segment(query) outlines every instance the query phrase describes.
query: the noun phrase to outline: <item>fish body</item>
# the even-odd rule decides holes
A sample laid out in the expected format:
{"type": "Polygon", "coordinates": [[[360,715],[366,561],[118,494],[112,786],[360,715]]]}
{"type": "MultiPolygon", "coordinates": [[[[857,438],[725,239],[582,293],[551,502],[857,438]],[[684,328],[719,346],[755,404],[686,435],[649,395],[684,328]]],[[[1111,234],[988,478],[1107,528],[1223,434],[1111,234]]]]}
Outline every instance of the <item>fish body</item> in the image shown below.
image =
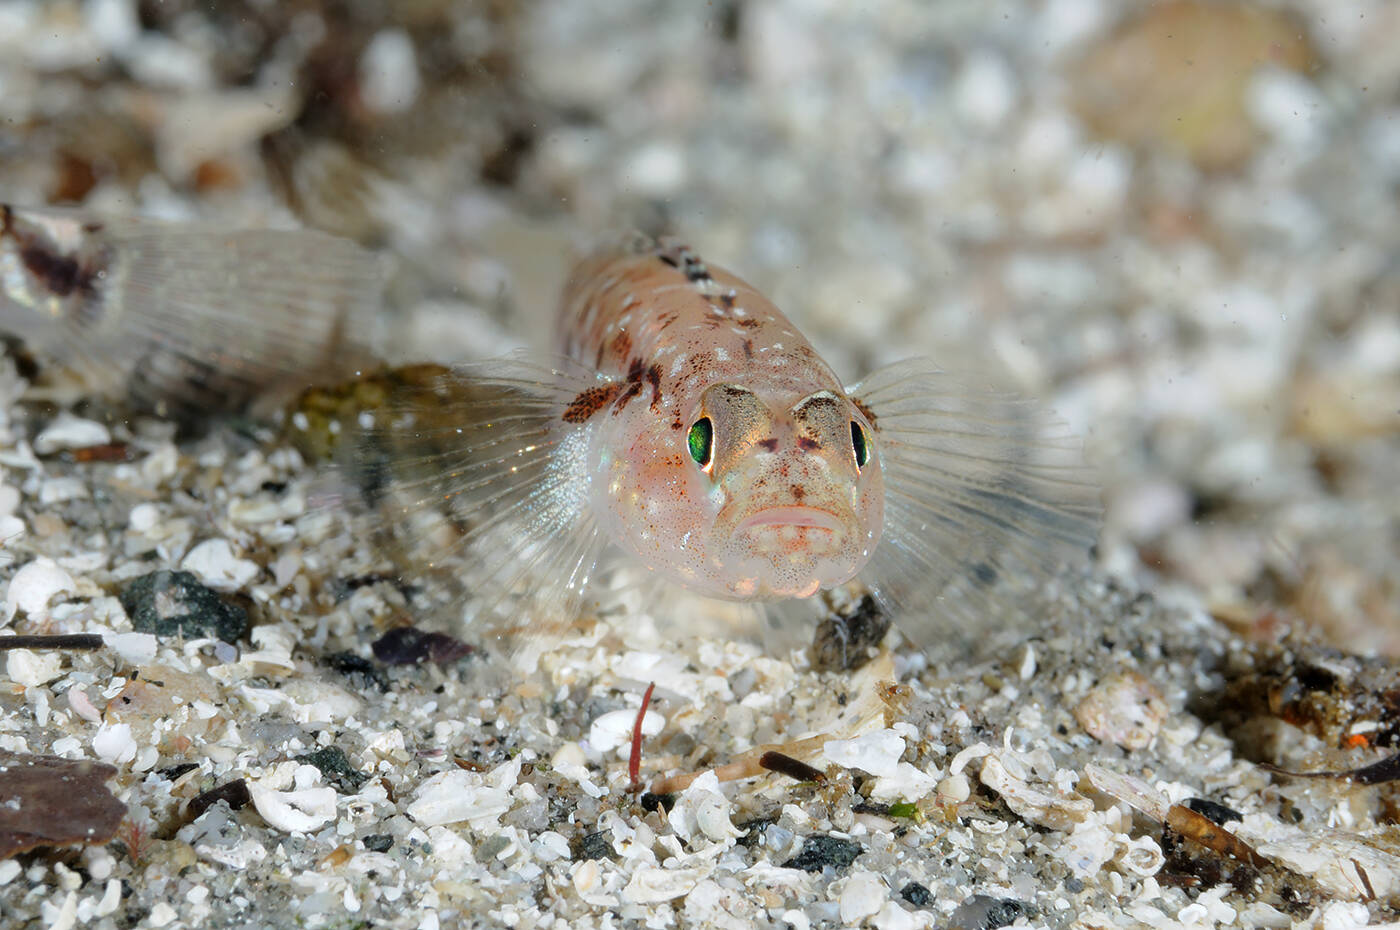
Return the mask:
{"type": "MultiPolygon", "coordinates": [[[[1023,584],[1090,546],[1098,528],[1097,488],[1079,460],[1077,446],[1038,405],[970,385],[923,359],[901,361],[845,386],[785,315],[754,288],[674,241],[637,238],[580,262],[561,299],[556,355],[515,356],[442,370],[420,365],[409,376],[377,375],[369,390],[319,395],[318,419],[346,396],[375,398],[336,441],[339,467],[374,520],[376,538],[395,537],[413,559],[409,572],[440,570],[456,582],[444,606],[466,621],[503,635],[565,628],[597,588],[603,569],[620,560],[704,598],[785,605],[840,586],[857,585],[919,646],[985,644],[995,633],[1030,629],[1038,603],[1023,584]]],[[[168,411],[234,410],[265,390],[342,376],[363,367],[375,294],[375,261],[349,243],[316,233],[273,231],[225,232],[53,211],[4,209],[0,214],[0,326],[64,360],[81,359],[111,371],[138,402],[168,411]]]]}
{"type": "Polygon", "coordinates": [[[512,592],[535,603],[531,616],[570,617],[614,556],[701,597],[782,606],[852,582],[869,593],[911,641],[923,647],[975,648],[1032,629],[1038,601],[1023,582],[1040,579],[1062,560],[1085,554],[1097,533],[1098,493],[1070,438],[1039,405],[970,385],[923,359],[905,360],[846,387],[790,320],[753,287],[673,241],[638,238],[579,263],[561,298],[557,357],[523,357],[463,366],[442,382],[435,402],[414,401],[377,413],[352,458],[392,523],[410,525],[427,510],[446,509],[461,533],[429,545],[429,558],[455,558],[478,605],[466,614],[483,617],[512,592]]]}

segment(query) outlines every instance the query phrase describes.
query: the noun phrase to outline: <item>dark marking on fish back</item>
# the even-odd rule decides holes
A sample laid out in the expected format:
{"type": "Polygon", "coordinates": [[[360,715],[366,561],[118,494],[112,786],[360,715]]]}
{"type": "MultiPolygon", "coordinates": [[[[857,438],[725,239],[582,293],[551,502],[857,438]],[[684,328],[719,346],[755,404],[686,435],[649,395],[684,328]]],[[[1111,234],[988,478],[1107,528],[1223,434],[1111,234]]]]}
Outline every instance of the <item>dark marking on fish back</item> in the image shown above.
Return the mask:
{"type": "Polygon", "coordinates": [[[620,389],[619,384],[607,384],[588,387],[579,393],[566,408],[562,418],[566,423],[584,423],[604,407],[613,401],[620,389]]]}

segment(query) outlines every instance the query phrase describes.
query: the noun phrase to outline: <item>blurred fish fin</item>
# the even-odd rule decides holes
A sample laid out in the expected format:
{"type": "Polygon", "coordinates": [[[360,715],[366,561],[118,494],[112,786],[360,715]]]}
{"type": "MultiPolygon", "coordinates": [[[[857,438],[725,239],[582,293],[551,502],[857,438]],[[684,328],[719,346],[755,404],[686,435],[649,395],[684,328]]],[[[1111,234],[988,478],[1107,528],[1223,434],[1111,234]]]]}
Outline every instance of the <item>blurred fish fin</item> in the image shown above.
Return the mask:
{"type": "Polygon", "coordinates": [[[1079,444],[1052,415],[1033,402],[973,387],[922,359],[910,359],[879,370],[847,391],[870,413],[886,489],[883,538],[860,577],[901,631],[922,649],[947,646],[976,653],[1034,630],[1038,587],[1064,560],[1083,559],[1096,538],[1100,520],[1099,487],[1080,455],[1079,444]]]}
{"type": "Polygon", "coordinates": [[[357,490],[374,528],[387,526],[393,537],[388,543],[409,583],[431,578],[428,612],[442,615],[449,623],[483,629],[499,648],[510,653],[535,636],[566,633],[584,607],[606,543],[591,505],[590,441],[596,426],[584,412],[609,394],[612,384],[566,359],[540,361],[521,356],[453,368],[439,378],[431,400],[418,385],[406,403],[391,397],[381,410],[366,414],[340,455],[340,470],[357,490]]]}

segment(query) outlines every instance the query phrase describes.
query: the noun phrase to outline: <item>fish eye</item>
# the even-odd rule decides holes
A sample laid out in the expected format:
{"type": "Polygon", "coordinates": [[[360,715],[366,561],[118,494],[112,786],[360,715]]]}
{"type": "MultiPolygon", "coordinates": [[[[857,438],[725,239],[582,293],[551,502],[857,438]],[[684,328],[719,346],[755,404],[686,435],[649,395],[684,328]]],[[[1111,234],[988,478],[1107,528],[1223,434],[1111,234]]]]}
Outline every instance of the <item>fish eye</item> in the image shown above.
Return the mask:
{"type": "Polygon", "coordinates": [[[853,419],[851,425],[852,446],[856,464],[858,469],[862,469],[868,464],[870,456],[870,443],[863,426],[853,419]]]}
{"type": "Polygon", "coordinates": [[[690,428],[687,439],[689,453],[694,461],[700,466],[702,470],[708,473],[712,464],[713,446],[713,426],[710,417],[701,417],[690,428]]]}

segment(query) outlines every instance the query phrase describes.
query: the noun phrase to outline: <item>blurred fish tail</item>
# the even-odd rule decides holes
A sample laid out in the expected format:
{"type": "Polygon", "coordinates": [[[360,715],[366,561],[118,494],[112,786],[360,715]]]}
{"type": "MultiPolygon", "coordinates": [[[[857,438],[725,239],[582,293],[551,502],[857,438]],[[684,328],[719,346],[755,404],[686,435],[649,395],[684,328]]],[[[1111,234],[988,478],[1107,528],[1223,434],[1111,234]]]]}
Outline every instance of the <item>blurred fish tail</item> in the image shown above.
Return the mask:
{"type": "Polygon", "coordinates": [[[73,368],[96,391],[123,395],[132,404],[179,418],[244,409],[255,398],[287,394],[316,381],[349,375],[370,362],[374,318],[378,309],[378,260],[347,241],[311,231],[237,230],[170,224],[140,218],[103,218],[75,211],[0,206],[0,328],[18,335],[44,358],[73,368]]]}

